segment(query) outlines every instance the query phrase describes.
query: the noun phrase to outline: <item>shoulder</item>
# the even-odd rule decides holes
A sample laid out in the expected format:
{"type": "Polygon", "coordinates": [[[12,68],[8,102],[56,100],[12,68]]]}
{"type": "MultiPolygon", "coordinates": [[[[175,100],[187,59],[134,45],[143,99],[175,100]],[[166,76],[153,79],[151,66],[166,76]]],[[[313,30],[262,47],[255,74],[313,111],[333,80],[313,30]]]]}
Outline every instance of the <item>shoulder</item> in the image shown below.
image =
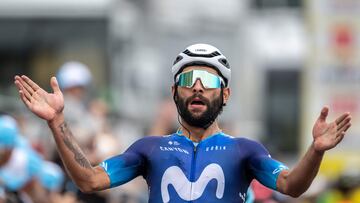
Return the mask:
{"type": "Polygon", "coordinates": [[[148,149],[148,150],[159,145],[164,142],[170,139],[172,135],[166,135],[160,136],[160,135],[158,136],[146,136],[136,141],[131,145],[127,151],[131,150],[136,150],[136,151],[144,149],[148,149]]]}
{"type": "Polygon", "coordinates": [[[153,143],[157,143],[161,142],[165,140],[172,139],[170,138],[174,135],[152,135],[150,136],[146,136],[136,141],[135,143],[141,143],[146,144],[153,143]]]}
{"type": "Polygon", "coordinates": [[[243,151],[247,151],[253,153],[266,153],[267,155],[268,151],[267,150],[260,142],[246,138],[242,137],[236,137],[238,138],[234,138],[234,140],[237,144],[240,150],[243,151]]]}
{"type": "Polygon", "coordinates": [[[243,137],[236,137],[238,138],[234,138],[239,145],[243,145],[250,146],[248,145],[252,146],[257,145],[263,145],[257,141],[253,140],[243,137]]]}
{"type": "Polygon", "coordinates": [[[244,137],[236,137],[229,135],[225,133],[221,133],[222,136],[219,137],[224,140],[228,140],[234,142],[235,142],[240,145],[247,145],[245,146],[251,145],[249,146],[256,145],[262,145],[258,142],[244,137]]]}

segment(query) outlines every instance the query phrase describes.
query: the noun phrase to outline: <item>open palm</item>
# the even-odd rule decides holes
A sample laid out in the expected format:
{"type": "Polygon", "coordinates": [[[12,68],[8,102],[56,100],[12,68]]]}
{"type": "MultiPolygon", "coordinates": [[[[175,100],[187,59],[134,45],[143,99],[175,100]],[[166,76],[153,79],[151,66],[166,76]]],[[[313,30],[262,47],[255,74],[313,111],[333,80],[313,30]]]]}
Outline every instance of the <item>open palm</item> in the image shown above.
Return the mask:
{"type": "Polygon", "coordinates": [[[313,129],[313,134],[314,144],[315,150],[320,151],[322,152],[330,149],[334,147],[342,140],[344,136],[346,131],[348,130],[351,125],[350,120],[351,122],[351,117],[349,113],[345,113],[340,116],[334,121],[330,123],[327,123],[326,120],[329,111],[328,107],[324,107],[321,112],[320,116],[319,117],[315,123],[313,129]]]}
{"type": "Polygon", "coordinates": [[[33,113],[39,117],[48,121],[54,119],[57,114],[61,113],[64,107],[64,102],[63,95],[58,85],[56,78],[52,77],[50,81],[51,86],[54,92],[53,93],[49,93],[44,90],[40,87],[28,77],[23,75],[24,76],[15,76],[15,83],[19,91],[20,97],[24,103],[33,113]]]}

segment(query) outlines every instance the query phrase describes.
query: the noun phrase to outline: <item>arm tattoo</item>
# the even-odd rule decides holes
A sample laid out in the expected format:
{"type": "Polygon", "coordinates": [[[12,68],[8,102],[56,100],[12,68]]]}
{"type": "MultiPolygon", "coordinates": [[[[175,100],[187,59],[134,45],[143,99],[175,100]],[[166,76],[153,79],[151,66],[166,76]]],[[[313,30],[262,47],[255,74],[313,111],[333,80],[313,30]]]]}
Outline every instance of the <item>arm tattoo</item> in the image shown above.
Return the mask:
{"type": "Polygon", "coordinates": [[[72,133],[68,127],[66,122],[63,122],[63,123],[59,125],[60,130],[63,138],[63,140],[68,149],[74,154],[74,157],[77,163],[81,166],[85,168],[91,168],[91,164],[90,163],[86,158],[80,148],[75,141],[73,136],[72,133]]]}

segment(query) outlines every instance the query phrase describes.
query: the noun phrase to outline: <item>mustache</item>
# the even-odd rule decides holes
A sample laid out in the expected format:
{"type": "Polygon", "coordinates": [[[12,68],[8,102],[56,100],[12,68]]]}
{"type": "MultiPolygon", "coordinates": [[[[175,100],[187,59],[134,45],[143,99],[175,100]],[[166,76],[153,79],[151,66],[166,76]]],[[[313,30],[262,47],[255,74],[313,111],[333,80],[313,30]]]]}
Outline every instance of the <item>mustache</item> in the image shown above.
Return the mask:
{"type": "Polygon", "coordinates": [[[188,106],[192,100],[193,100],[197,97],[206,105],[208,105],[206,106],[210,105],[210,101],[205,97],[201,94],[200,93],[196,93],[194,94],[185,100],[186,107],[187,106],[188,106]]]}

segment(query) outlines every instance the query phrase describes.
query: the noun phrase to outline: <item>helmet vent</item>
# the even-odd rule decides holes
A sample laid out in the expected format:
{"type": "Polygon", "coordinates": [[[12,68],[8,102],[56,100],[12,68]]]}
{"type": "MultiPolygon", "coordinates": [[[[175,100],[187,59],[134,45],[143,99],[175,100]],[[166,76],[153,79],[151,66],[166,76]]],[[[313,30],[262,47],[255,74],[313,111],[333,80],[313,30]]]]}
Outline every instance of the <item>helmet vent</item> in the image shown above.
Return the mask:
{"type": "Polygon", "coordinates": [[[179,55],[180,56],[177,56],[173,64],[174,65],[179,62],[179,61],[183,59],[183,57],[179,55]]]}
{"type": "Polygon", "coordinates": [[[225,58],[222,58],[218,60],[219,62],[227,68],[230,69],[230,66],[228,62],[225,58]]]}

